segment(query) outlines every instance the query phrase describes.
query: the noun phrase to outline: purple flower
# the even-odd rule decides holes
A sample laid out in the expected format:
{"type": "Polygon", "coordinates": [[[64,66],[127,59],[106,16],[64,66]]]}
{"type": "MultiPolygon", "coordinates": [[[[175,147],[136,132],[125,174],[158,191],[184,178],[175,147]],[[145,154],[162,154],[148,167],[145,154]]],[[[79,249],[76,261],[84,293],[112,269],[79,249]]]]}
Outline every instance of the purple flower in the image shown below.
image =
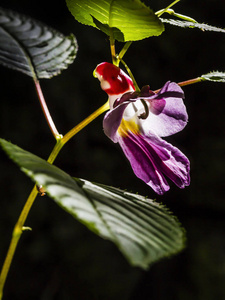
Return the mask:
{"type": "MultiPolygon", "coordinates": [[[[185,155],[178,149],[161,138],[174,134],[182,130],[186,126],[188,118],[185,106],[183,102],[184,94],[182,90],[176,83],[168,81],[159,92],[155,93],[150,90],[149,86],[143,87],[140,92],[136,92],[130,84],[126,93],[117,93],[121,95],[117,99],[114,94],[109,94],[109,98],[111,110],[106,113],[103,123],[104,132],[114,143],[119,143],[124,153],[130,162],[132,168],[136,176],[141,179],[153,189],[157,194],[162,194],[170,188],[165,176],[174,182],[180,188],[190,185],[190,176],[189,178],[190,165],[189,161],[185,155]]],[[[116,67],[108,63],[103,63],[99,65],[105,64],[106,72],[109,68],[116,67]]],[[[112,89],[113,85],[108,79],[108,83],[107,87],[112,89]]],[[[101,82],[101,79],[105,81],[104,77],[100,78],[101,74],[97,73],[98,77],[101,82]]],[[[98,66],[95,72],[98,72],[98,66]]],[[[107,75],[109,78],[109,71],[107,75]]]]}

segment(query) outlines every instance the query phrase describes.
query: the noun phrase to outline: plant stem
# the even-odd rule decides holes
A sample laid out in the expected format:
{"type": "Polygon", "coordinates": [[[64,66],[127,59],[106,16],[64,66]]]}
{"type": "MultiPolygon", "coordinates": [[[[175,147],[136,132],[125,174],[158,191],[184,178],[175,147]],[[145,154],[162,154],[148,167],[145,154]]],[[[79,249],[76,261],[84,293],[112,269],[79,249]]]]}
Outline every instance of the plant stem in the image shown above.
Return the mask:
{"type": "Polygon", "coordinates": [[[128,66],[124,61],[125,60],[120,59],[120,60],[125,67],[128,73],[132,80],[136,91],[140,91],[140,89],[131,71],[128,66]]]}
{"type": "Polygon", "coordinates": [[[72,129],[65,135],[64,136],[61,141],[62,141],[63,144],[67,143],[70,139],[86,126],[100,115],[109,109],[109,102],[107,101],[104,105],[99,108],[93,113],[90,115],[80,123],[72,129]]]}
{"type": "Polygon", "coordinates": [[[201,77],[196,77],[198,78],[191,79],[186,81],[180,82],[177,84],[180,86],[184,86],[189,85],[203,81],[205,80],[201,77]]]}
{"type": "Polygon", "coordinates": [[[164,9],[162,9],[156,12],[155,14],[159,17],[164,13],[170,8],[180,1],[181,0],[176,0],[173,2],[168,6],[164,9]]]}
{"type": "Polygon", "coordinates": [[[107,101],[106,103],[85,119],[77,125],[66,134],[65,133],[64,137],[58,140],[49,157],[47,161],[48,162],[51,164],[54,162],[60,151],[65,144],[74,136],[85,127],[100,115],[109,109],[109,102],[107,101]]]}
{"type": "Polygon", "coordinates": [[[39,83],[38,79],[35,78],[34,80],[35,86],[40,103],[42,110],[47,121],[49,127],[52,133],[56,140],[60,138],[61,137],[53,121],[49,111],[41,89],[40,83],[39,83]]]}
{"type": "MultiPolygon", "coordinates": [[[[189,85],[197,83],[204,81],[205,80],[201,77],[199,77],[185,81],[177,83],[178,85],[182,87],[183,86],[189,85]]],[[[156,93],[160,91],[162,89],[157,89],[159,90],[155,90],[154,93],[156,93]]]]}
{"type": "Polygon", "coordinates": [[[30,194],[24,207],[14,228],[10,245],[7,254],[6,258],[4,262],[0,276],[0,300],[2,299],[3,295],[3,290],[6,279],[15,253],[16,248],[23,231],[23,227],[29,212],[31,208],[38,193],[36,186],[35,186],[30,194]]]}
{"type": "MultiPolygon", "coordinates": [[[[0,300],[2,299],[3,295],[3,290],[6,279],[13,259],[16,249],[18,243],[24,229],[25,230],[29,228],[23,226],[26,220],[30,210],[38,194],[38,189],[37,191],[36,185],[32,190],[26,202],[12,233],[12,237],[8,251],[4,262],[0,276],[0,300]]],[[[47,161],[51,164],[53,163],[62,148],[70,139],[91,122],[104,112],[109,109],[109,105],[108,101],[88,117],[81,122],[71,130],[63,137],[59,135],[56,144],[51,153],[47,161]]]]}
{"type": "Polygon", "coordinates": [[[110,47],[112,59],[112,63],[115,65],[117,65],[116,53],[115,48],[115,40],[113,35],[113,31],[111,27],[110,29],[110,47]]]}
{"type": "Polygon", "coordinates": [[[117,54],[117,64],[119,64],[119,62],[120,62],[127,51],[132,43],[132,41],[127,41],[129,42],[126,42],[124,46],[120,52],[118,56],[117,54]]]}

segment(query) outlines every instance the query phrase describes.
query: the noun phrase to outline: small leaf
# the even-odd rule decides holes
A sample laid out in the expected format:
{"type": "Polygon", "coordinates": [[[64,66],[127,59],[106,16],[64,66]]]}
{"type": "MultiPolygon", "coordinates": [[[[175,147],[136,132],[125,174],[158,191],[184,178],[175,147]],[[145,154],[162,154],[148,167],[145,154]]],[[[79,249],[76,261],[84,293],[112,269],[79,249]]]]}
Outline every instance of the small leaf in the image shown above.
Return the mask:
{"type": "Polygon", "coordinates": [[[86,180],[78,179],[74,179],[64,172],[55,166],[48,163],[42,159],[0,138],[0,144],[12,160],[19,165],[24,172],[35,181],[38,185],[43,187],[48,195],[58,204],[64,209],[98,235],[115,243],[120,250],[131,264],[146,269],[153,263],[165,257],[176,253],[183,249],[184,245],[184,232],[179,223],[164,206],[142,196],[99,184],[92,183],[86,180]]]}
{"type": "Polygon", "coordinates": [[[213,71],[215,72],[211,72],[207,74],[201,76],[202,79],[205,80],[217,82],[223,82],[224,84],[225,80],[225,72],[213,71]]]}
{"type": "Polygon", "coordinates": [[[78,46],[75,37],[71,34],[70,36],[66,37],[57,31],[31,18],[6,9],[0,8],[0,64],[5,66],[22,72],[34,78],[50,78],[61,73],[62,70],[67,68],[74,60],[76,56],[78,46]]]}
{"type": "Polygon", "coordinates": [[[164,23],[168,23],[168,24],[180,27],[187,28],[198,28],[204,31],[209,31],[220,32],[225,33],[225,29],[223,29],[213,26],[202,23],[195,22],[185,21],[170,19],[166,19],[160,18],[160,20],[164,23]]]}
{"type": "Polygon", "coordinates": [[[81,22],[83,24],[93,26],[98,28],[110,36],[110,28],[113,32],[115,40],[116,39],[123,42],[140,40],[152,36],[158,36],[164,31],[164,27],[162,23],[152,10],[139,0],[101,0],[97,1],[89,0],[66,0],[68,8],[77,21],[81,22]]]}

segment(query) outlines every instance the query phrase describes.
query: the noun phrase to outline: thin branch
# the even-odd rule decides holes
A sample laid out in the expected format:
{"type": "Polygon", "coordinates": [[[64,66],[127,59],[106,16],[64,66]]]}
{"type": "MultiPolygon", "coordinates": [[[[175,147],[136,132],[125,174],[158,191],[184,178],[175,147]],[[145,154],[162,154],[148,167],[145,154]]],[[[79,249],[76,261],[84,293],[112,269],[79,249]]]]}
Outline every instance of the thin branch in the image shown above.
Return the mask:
{"type": "Polygon", "coordinates": [[[0,276],[0,300],[2,299],[3,295],[3,290],[6,279],[13,259],[17,245],[22,234],[23,230],[23,226],[27,218],[29,212],[31,208],[38,193],[38,192],[35,185],[32,191],[26,202],[17,222],[14,228],[11,241],[10,244],[2,269],[0,276]]]}
{"type": "Polygon", "coordinates": [[[132,43],[132,41],[127,41],[129,42],[126,42],[124,46],[120,52],[117,56],[118,63],[119,65],[119,61],[121,61],[123,57],[129,48],[132,43]]]}
{"type": "Polygon", "coordinates": [[[34,80],[35,86],[40,103],[41,107],[47,122],[50,129],[52,133],[56,140],[60,139],[62,137],[59,133],[54,123],[50,113],[47,106],[46,101],[45,101],[39,81],[36,79],[34,80]]]}
{"type": "Polygon", "coordinates": [[[90,115],[76,126],[72,129],[65,135],[64,136],[61,141],[62,141],[63,144],[67,143],[70,139],[85,127],[91,122],[95,119],[100,115],[109,109],[109,103],[107,100],[107,102],[93,113],[90,115]]]}
{"type": "MultiPolygon", "coordinates": [[[[197,77],[197,78],[192,79],[177,83],[180,87],[189,85],[197,83],[204,81],[205,80],[201,77],[197,77]]],[[[157,89],[159,90],[155,90],[154,93],[156,93],[160,91],[162,89],[157,89]]]]}
{"type": "Polygon", "coordinates": [[[176,0],[173,2],[168,6],[164,9],[162,9],[156,12],[155,14],[159,17],[164,13],[170,8],[180,1],[181,0],[176,0]]]}
{"type": "Polygon", "coordinates": [[[112,59],[112,63],[115,65],[117,65],[116,53],[115,48],[115,41],[112,28],[110,28],[110,47],[112,59]]]}
{"type": "Polygon", "coordinates": [[[124,60],[120,59],[121,63],[123,64],[132,80],[136,91],[140,91],[140,89],[131,71],[127,64],[126,64],[124,60]]]}

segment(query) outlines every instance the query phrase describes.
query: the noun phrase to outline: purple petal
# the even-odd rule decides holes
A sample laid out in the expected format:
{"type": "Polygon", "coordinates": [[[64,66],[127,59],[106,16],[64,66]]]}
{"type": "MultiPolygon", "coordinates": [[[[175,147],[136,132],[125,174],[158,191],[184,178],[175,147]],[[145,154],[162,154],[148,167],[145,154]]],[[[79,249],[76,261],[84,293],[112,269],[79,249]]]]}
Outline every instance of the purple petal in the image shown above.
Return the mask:
{"type": "Polygon", "coordinates": [[[149,117],[142,122],[143,132],[146,136],[151,135],[152,132],[161,137],[169,136],[178,132],[182,130],[186,126],[188,119],[187,111],[182,99],[185,96],[182,90],[175,82],[167,82],[162,89],[158,93],[153,96],[141,98],[150,102],[149,117]]]}
{"type": "Polygon", "coordinates": [[[188,159],[186,157],[180,150],[156,136],[149,138],[129,132],[127,136],[119,138],[119,143],[129,161],[136,176],[141,179],[152,188],[156,193],[161,194],[169,190],[169,186],[164,176],[165,175],[175,183],[178,187],[183,188],[190,184],[189,172],[190,168],[188,159]]]}
{"type": "Polygon", "coordinates": [[[108,111],[105,115],[103,122],[104,133],[113,141],[116,143],[117,141],[118,143],[117,133],[118,127],[119,127],[122,120],[124,111],[128,105],[130,103],[128,102],[124,102],[112,110],[108,111]]]}

